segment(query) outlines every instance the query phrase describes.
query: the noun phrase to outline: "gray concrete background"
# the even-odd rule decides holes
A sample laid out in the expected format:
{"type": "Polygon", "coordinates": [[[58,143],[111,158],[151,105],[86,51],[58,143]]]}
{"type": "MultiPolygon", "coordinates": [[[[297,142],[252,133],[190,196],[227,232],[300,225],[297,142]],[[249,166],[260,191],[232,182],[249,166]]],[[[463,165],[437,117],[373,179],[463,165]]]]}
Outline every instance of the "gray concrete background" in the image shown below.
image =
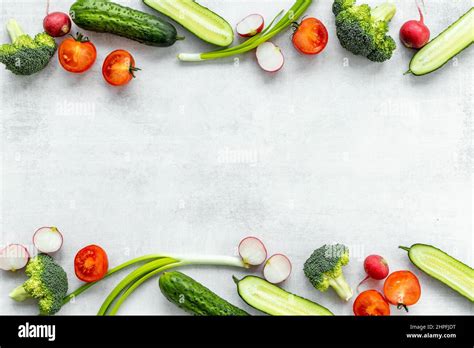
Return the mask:
{"type": "MultiPolygon", "coordinates": [[[[302,57],[293,49],[287,32],[274,39],[287,57],[283,70],[273,75],[260,71],[251,52],[238,58],[197,64],[182,64],[174,57],[181,52],[196,52],[212,49],[181,28],[177,28],[187,39],[169,48],[153,48],[107,34],[88,33],[98,49],[98,60],[90,71],[80,76],[64,72],[55,59],[41,74],[21,78],[1,69],[1,243],[29,243],[35,228],[46,225],[58,226],[66,240],[57,258],[69,273],[71,290],[79,285],[72,268],[74,254],[83,246],[94,243],[106,248],[112,266],[136,256],[156,252],[220,254],[233,255],[240,238],[251,234],[263,239],[270,253],[283,252],[292,259],[294,271],[284,288],[327,306],[337,314],[352,315],[352,303],[343,304],[332,291],[323,294],[311,288],[300,269],[312,250],[325,243],[340,242],[350,246],[353,258],[344,273],[353,287],[363,278],[363,257],[374,252],[386,256],[392,270],[411,269],[421,278],[422,298],[409,314],[473,314],[472,306],[467,300],[415,269],[397,246],[420,242],[436,245],[472,266],[472,147],[473,53],[470,47],[440,71],[425,77],[402,76],[413,53],[400,46],[391,61],[379,65],[344,51],[335,36],[330,0],[314,1],[307,14],[319,18],[328,26],[330,41],[326,50],[317,57],[302,57]],[[101,75],[101,65],[107,53],[120,47],[131,51],[142,70],[131,84],[121,89],[106,85],[101,75]]],[[[233,24],[249,13],[262,13],[268,20],[283,8],[288,9],[293,1],[203,1],[233,24]]],[[[121,314],[183,314],[163,298],[154,279],[142,287],[122,307],[121,314]]],[[[239,270],[208,267],[186,269],[187,273],[233,303],[253,312],[238,298],[231,276],[245,274],[239,270]]],[[[1,24],[11,17],[16,17],[30,34],[41,31],[44,12],[43,1],[1,1],[1,24]]],[[[426,21],[434,36],[472,6],[472,1],[427,1],[426,21]]],[[[121,276],[107,280],[62,309],[61,314],[94,314],[121,276]]],[[[25,276],[1,272],[0,277],[0,314],[36,314],[34,304],[14,304],[6,294],[25,276]]],[[[395,1],[399,10],[390,27],[398,42],[398,29],[404,21],[418,17],[413,1],[395,1]]],[[[67,11],[72,1],[52,1],[51,9],[67,11]]],[[[138,0],[128,3],[135,8],[154,13],[138,0]]],[[[0,31],[1,42],[7,42],[6,30],[0,31]]],[[[367,284],[379,289],[382,283],[367,284]]]]}

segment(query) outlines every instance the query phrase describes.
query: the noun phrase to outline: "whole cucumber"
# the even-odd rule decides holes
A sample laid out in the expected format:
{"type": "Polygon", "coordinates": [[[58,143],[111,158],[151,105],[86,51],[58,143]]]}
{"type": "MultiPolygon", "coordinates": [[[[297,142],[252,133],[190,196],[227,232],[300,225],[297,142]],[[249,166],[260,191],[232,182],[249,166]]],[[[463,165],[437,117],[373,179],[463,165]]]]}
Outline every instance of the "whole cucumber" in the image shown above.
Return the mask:
{"type": "Polygon", "coordinates": [[[176,28],[171,24],[147,13],[143,12],[111,2],[107,0],[78,0],[70,7],[70,15],[75,24],[84,29],[93,31],[110,33],[131,39],[147,45],[161,47],[167,47],[172,45],[178,40],[184,39],[177,35],[176,28]]]}
{"type": "Polygon", "coordinates": [[[159,279],[159,286],[162,293],[168,300],[189,313],[199,316],[245,316],[249,314],[220,297],[204,286],[188,276],[180,272],[166,272],[159,279]]]}

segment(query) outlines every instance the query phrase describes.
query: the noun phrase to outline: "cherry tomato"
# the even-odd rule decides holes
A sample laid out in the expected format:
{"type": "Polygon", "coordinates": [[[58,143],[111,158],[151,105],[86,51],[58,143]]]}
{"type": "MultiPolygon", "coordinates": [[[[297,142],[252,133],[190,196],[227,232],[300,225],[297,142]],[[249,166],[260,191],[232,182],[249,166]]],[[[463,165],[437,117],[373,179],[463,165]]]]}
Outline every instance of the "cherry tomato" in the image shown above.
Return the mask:
{"type": "Polygon", "coordinates": [[[74,267],[76,276],[81,280],[87,282],[93,282],[102,279],[106,274],[108,270],[108,260],[107,255],[104,250],[100,247],[96,245],[89,245],[79,251],[76,255],[74,261],[74,267]]]}
{"type": "Polygon", "coordinates": [[[385,296],[389,303],[396,305],[399,309],[403,308],[408,312],[407,306],[417,303],[421,295],[421,287],[418,279],[411,271],[397,271],[389,275],[384,284],[384,289],[383,289],[385,296]]]}
{"type": "Polygon", "coordinates": [[[299,24],[294,24],[294,32],[292,40],[295,48],[300,52],[304,54],[310,55],[314,55],[319,53],[324,50],[328,42],[328,32],[326,28],[322,22],[315,18],[311,17],[305,19],[299,24]]]}
{"type": "Polygon", "coordinates": [[[134,72],[141,69],[135,67],[135,61],[132,55],[128,52],[124,50],[115,50],[108,55],[104,61],[102,69],[103,76],[108,83],[115,86],[119,86],[124,85],[128,83],[135,77],[134,72]]]}
{"type": "Polygon", "coordinates": [[[97,56],[97,52],[93,43],[86,37],[79,33],[74,37],[66,38],[60,45],[58,51],[58,56],[61,66],[66,70],[73,73],[82,73],[91,68],[95,61],[97,56]]]}
{"type": "Polygon", "coordinates": [[[353,307],[353,311],[356,316],[386,316],[390,315],[390,309],[389,305],[382,295],[378,291],[374,290],[368,290],[363,292],[358,296],[354,302],[353,307]]]}

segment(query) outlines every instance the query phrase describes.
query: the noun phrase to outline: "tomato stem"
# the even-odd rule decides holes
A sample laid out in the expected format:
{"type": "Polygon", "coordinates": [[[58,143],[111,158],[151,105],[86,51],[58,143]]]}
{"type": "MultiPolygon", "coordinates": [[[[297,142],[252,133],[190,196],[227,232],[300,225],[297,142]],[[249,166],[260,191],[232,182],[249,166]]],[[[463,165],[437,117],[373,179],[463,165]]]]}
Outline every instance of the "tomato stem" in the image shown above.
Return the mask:
{"type": "Polygon", "coordinates": [[[301,23],[301,22],[299,23],[295,21],[296,22],[292,22],[291,25],[291,27],[295,33],[297,31],[301,23]]]}
{"type": "Polygon", "coordinates": [[[294,20],[291,24],[291,27],[296,31],[298,29],[305,18],[309,16],[308,15],[304,15],[299,22],[295,21],[294,20]]]}
{"type": "Polygon", "coordinates": [[[137,78],[136,77],[134,73],[138,71],[139,71],[143,70],[137,67],[132,67],[132,65],[129,69],[129,71],[133,78],[137,78]]]}
{"type": "Polygon", "coordinates": [[[408,308],[405,304],[401,303],[400,302],[397,306],[397,310],[398,309],[404,308],[406,312],[409,312],[408,308]]]}
{"type": "Polygon", "coordinates": [[[75,36],[71,34],[68,35],[70,36],[75,40],[82,43],[84,42],[88,42],[90,41],[88,37],[83,35],[82,33],[78,32],[77,31],[76,36],[75,36]]]}

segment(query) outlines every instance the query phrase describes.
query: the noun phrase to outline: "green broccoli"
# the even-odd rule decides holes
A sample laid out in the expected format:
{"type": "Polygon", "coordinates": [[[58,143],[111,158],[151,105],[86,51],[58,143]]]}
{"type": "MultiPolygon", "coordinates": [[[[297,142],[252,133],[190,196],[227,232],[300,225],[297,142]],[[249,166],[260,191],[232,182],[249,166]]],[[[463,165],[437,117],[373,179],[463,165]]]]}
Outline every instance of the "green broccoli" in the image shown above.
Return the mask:
{"type": "Polygon", "coordinates": [[[306,276],[315,288],[323,292],[327,290],[331,286],[341,298],[347,301],[351,298],[353,293],[352,290],[345,280],[342,270],[342,266],[345,266],[349,261],[349,250],[346,246],[339,244],[333,245],[325,245],[313,252],[313,253],[304,264],[304,272],[306,276]]]}
{"type": "Polygon", "coordinates": [[[31,75],[45,68],[56,51],[56,42],[51,36],[45,33],[38,34],[33,38],[23,32],[16,20],[12,19],[7,22],[7,30],[12,42],[11,44],[4,44],[0,46],[0,62],[4,64],[7,69],[18,75],[31,75]]]}
{"type": "Polygon", "coordinates": [[[336,16],[342,11],[347,9],[355,5],[356,0],[335,0],[333,4],[333,6],[332,10],[335,16],[336,16]]]}
{"type": "Polygon", "coordinates": [[[12,291],[8,296],[17,301],[23,301],[29,298],[35,298],[39,300],[38,305],[39,305],[40,315],[53,315],[58,312],[61,308],[68,289],[68,284],[67,275],[63,268],[57,264],[51,256],[44,254],[40,254],[28,262],[25,273],[30,278],[21,285],[12,291]]]}
{"type": "Polygon", "coordinates": [[[342,46],[354,54],[365,56],[371,61],[380,62],[386,61],[392,57],[393,52],[396,48],[396,44],[392,37],[388,36],[388,22],[394,17],[396,10],[395,5],[390,3],[384,3],[372,9],[369,5],[355,5],[355,0],[335,0],[333,4],[333,12],[336,17],[336,28],[337,36],[342,46]]]}

